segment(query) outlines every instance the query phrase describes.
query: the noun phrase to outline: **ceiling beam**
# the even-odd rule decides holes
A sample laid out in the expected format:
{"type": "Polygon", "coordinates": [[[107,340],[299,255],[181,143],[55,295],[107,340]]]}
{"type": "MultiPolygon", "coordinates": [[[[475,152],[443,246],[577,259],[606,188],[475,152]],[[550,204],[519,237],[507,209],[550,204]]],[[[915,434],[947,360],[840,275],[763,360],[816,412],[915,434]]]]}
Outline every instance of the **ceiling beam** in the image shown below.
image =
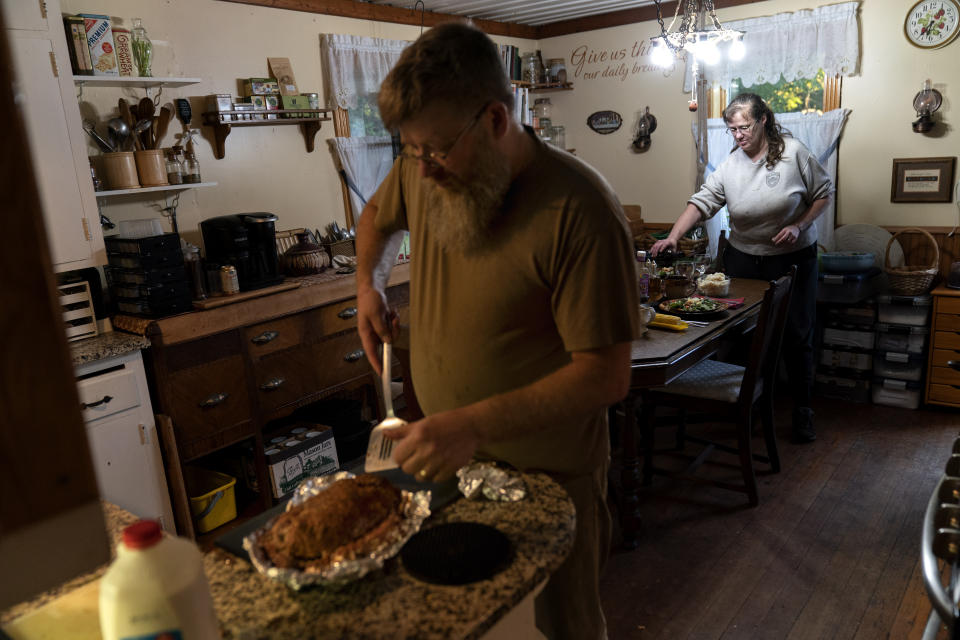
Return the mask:
{"type": "MultiPolygon", "coordinates": [[[[657,17],[656,6],[652,4],[644,7],[613,12],[541,25],[537,30],[537,40],[541,39],[632,24],[649,21],[655,21],[657,17]]],[[[676,10],[677,1],[662,3],[662,17],[668,25],[676,10]]],[[[767,0],[722,0],[722,7],[718,6],[718,9],[734,6],[766,1],[767,0]]]]}
{"type": "MultiPolygon", "coordinates": [[[[222,1],[343,17],[418,26],[422,25],[428,28],[447,22],[464,20],[464,16],[431,12],[422,12],[390,6],[352,0],[220,0],[222,1]]],[[[497,21],[474,19],[473,23],[487,34],[535,40],[537,36],[537,27],[497,21]]]]}

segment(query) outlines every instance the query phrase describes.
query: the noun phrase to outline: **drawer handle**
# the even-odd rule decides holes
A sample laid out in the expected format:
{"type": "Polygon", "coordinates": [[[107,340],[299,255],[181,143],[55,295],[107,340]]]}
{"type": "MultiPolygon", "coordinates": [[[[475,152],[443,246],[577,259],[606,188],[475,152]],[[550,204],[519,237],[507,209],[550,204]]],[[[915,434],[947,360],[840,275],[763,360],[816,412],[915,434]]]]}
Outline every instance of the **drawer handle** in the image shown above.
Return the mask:
{"type": "Polygon", "coordinates": [[[349,307],[340,311],[337,316],[342,319],[347,319],[352,318],[356,316],[358,311],[356,307],[349,307]]]}
{"type": "Polygon", "coordinates": [[[113,398],[112,396],[106,395],[104,397],[97,401],[89,403],[81,403],[81,410],[83,410],[105,404],[109,403],[113,398]]]}
{"type": "Polygon", "coordinates": [[[281,377],[276,377],[267,381],[260,386],[260,389],[264,391],[272,391],[277,389],[281,387],[286,382],[285,378],[281,377]]]}
{"type": "Polygon", "coordinates": [[[268,330],[255,337],[251,339],[251,342],[258,345],[266,344],[277,338],[279,335],[279,331],[268,330]]]}
{"type": "Polygon", "coordinates": [[[207,408],[214,407],[224,402],[229,396],[228,394],[221,392],[212,394],[198,404],[203,408],[207,408]]]}
{"type": "Polygon", "coordinates": [[[946,362],[947,366],[955,370],[960,371],[960,361],[954,360],[950,360],[946,362]]]}
{"type": "Polygon", "coordinates": [[[358,349],[345,355],[343,359],[348,362],[355,362],[361,359],[364,355],[363,349],[358,349]]]}

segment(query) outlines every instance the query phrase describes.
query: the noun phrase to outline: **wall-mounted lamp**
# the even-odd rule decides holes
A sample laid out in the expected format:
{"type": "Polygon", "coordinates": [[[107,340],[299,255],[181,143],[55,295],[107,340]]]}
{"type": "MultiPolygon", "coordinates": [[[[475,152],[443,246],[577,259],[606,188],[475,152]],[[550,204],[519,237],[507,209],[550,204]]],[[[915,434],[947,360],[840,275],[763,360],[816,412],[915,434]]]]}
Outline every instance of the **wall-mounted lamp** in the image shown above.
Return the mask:
{"type": "Polygon", "coordinates": [[[933,114],[939,109],[942,103],[942,94],[936,89],[932,88],[931,82],[928,78],[924,83],[922,89],[914,96],[913,105],[918,115],[918,119],[912,123],[913,132],[924,133],[931,131],[934,126],[933,114]]]}

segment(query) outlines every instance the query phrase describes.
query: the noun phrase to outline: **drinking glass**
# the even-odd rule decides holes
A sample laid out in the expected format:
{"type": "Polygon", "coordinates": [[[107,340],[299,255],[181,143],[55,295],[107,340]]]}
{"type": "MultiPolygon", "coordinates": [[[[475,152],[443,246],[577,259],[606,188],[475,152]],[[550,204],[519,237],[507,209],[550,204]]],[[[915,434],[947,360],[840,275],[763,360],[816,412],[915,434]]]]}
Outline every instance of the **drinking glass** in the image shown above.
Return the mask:
{"type": "Polygon", "coordinates": [[[711,262],[710,258],[706,255],[698,255],[694,261],[694,270],[698,279],[704,276],[711,262]]]}
{"type": "Polygon", "coordinates": [[[681,261],[675,263],[676,274],[683,276],[689,280],[692,279],[694,271],[694,262],[690,261],[681,261]]]}

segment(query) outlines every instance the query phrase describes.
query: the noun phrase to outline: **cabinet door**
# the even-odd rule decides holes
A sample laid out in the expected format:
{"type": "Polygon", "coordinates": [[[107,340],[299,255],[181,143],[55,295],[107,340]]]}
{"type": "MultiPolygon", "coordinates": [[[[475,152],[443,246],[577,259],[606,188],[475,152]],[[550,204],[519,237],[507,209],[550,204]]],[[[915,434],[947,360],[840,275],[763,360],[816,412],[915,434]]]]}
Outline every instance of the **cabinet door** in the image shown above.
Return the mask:
{"type": "MultiPolygon", "coordinates": [[[[45,38],[28,31],[9,31],[18,84],[19,102],[28,133],[35,175],[40,192],[46,229],[53,261],[61,269],[72,269],[104,263],[102,237],[90,177],[85,145],[79,136],[83,134],[72,82],[68,58],[56,54],[61,47],[50,38],[63,35],[62,27],[58,30],[52,28],[45,38]],[[66,88],[61,80],[70,80],[66,88]],[[61,72],[68,74],[65,79],[60,77],[61,72]]],[[[37,212],[17,212],[21,215],[31,215],[37,212]]]]}
{"type": "Polygon", "coordinates": [[[99,489],[102,498],[119,506],[142,518],[159,519],[166,529],[172,530],[173,526],[166,484],[160,457],[155,427],[152,423],[144,424],[134,410],[92,422],[87,425],[87,433],[99,489]]]}
{"type": "Polygon", "coordinates": [[[4,16],[4,23],[7,29],[16,29],[40,31],[47,31],[48,26],[46,0],[2,0],[2,5],[4,16]]]}

